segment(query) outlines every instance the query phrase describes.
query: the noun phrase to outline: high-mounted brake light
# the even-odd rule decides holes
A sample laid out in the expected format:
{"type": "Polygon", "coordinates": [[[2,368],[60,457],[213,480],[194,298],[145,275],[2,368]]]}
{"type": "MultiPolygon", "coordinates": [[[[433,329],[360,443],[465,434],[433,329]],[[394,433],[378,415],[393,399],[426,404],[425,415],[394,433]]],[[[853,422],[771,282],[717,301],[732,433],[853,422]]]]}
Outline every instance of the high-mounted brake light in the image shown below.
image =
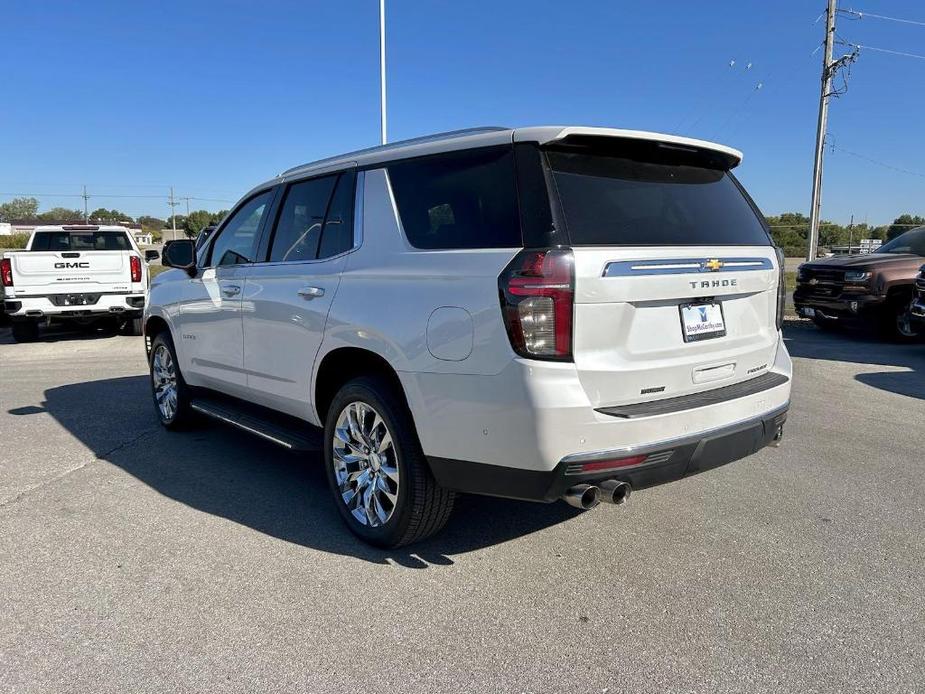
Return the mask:
{"type": "Polygon", "coordinates": [[[11,259],[7,258],[3,258],[0,262],[0,278],[2,278],[2,285],[8,287],[13,286],[13,279],[12,274],[11,259]]]}
{"type": "Polygon", "coordinates": [[[536,359],[568,361],[572,359],[572,330],[574,295],[574,259],[571,249],[547,249],[543,250],[524,250],[515,257],[500,276],[499,284],[502,312],[512,348],[521,356],[536,359]]]}
{"type": "Polygon", "coordinates": [[[136,283],[142,281],[142,273],[140,257],[133,255],[130,256],[130,260],[131,282],[136,283]]]}

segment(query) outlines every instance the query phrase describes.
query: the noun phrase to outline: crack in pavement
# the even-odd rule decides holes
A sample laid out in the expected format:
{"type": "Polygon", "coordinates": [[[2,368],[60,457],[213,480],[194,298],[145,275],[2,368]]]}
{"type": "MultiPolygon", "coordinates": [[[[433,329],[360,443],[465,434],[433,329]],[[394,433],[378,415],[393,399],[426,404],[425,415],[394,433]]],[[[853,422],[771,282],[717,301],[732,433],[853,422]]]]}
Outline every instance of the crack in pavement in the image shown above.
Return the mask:
{"type": "Polygon", "coordinates": [[[37,490],[45,488],[54,484],[75,472],[83,469],[92,463],[99,460],[105,460],[111,455],[137,443],[142,439],[158,431],[158,427],[152,427],[147,429],[130,439],[122,442],[104,452],[96,454],[94,458],[90,459],[53,477],[26,488],[9,498],[0,500],[0,510],[20,501],[27,495],[37,490]]]}

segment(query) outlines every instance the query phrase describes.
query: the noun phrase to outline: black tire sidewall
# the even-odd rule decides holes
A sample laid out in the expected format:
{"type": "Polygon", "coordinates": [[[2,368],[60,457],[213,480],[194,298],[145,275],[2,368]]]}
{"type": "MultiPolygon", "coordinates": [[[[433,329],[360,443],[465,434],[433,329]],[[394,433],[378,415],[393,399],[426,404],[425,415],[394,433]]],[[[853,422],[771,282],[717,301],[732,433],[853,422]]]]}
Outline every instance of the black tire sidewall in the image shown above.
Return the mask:
{"type": "Polygon", "coordinates": [[[393,547],[401,542],[411,521],[414,503],[413,495],[416,484],[415,476],[422,473],[419,463],[423,457],[410,413],[388,384],[380,379],[361,377],[348,382],[335,396],[328,410],[324,430],[324,461],[329,485],[338,511],[352,532],[371,544],[382,547],[393,547]],[[357,521],[348,510],[342,499],[335,479],[333,460],[333,433],[337,419],[344,407],[354,401],[361,401],[375,408],[385,422],[392,436],[392,444],[396,451],[400,482],[397,502],[394,513],[384,525],[376,527],[366,526],[357,521]]]}

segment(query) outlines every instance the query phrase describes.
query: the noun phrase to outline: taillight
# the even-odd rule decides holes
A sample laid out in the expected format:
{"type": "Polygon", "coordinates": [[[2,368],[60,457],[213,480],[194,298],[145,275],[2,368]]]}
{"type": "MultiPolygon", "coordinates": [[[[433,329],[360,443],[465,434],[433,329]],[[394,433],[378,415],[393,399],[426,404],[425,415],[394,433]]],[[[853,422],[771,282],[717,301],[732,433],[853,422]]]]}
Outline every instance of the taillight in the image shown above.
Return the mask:
{"type": "Polygon", "coordinates": [[[11,259],[7,258],[3,258],[0,262],[0,278],[2,278],[2,285],[8,287],[13,286],[13,279],[12,274],[11,259]]]}
{"type": "Polygon", "coordinates": [[[130,257],[130,262],[131,282],[136,283],[142,281],[142,276],[141,261],[139,257],[134,255],[130,257]]]}
{"type": "Polygon", "coordinates": [[[572,331],[574,292],[574,259],[571,249],[548,249],[544,250],[524,250],[515,257],[500,276],[499,283],[502,312],[511,344],[516,353],[526,358],[567,361],[572,359],[572,331]]]}
{"type": "Polygon", "coordinates": [[[776,246],[776,250],[779,266],[779,281],[777,301],[777,305],[776,324],[777,330],[781,330],[783,324],[787,293],[785,277],[785,256],[782,248],[776,246]]]}

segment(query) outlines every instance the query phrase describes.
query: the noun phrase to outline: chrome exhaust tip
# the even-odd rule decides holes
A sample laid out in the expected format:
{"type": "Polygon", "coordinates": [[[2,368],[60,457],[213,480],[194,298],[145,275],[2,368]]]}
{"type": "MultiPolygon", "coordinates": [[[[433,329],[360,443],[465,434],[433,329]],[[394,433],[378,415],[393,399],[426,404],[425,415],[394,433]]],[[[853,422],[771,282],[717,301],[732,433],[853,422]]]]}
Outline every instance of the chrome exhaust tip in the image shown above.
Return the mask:
{"type": "Polygon", "coordinates": [[[570,505],[576,508],[585,510],[589,510],[600,504],[600,491],[597,486],[585,484],[578,484],[568,489],[562,498],[570,505]]]}
{"type": "Polygon", "coordinates": [[[601,502],[617,505],[625,503],[628,499],[632,491],[631,485],[626,482],[618,480],[607,480],[599,484],[599,494],[601,502]]]}

